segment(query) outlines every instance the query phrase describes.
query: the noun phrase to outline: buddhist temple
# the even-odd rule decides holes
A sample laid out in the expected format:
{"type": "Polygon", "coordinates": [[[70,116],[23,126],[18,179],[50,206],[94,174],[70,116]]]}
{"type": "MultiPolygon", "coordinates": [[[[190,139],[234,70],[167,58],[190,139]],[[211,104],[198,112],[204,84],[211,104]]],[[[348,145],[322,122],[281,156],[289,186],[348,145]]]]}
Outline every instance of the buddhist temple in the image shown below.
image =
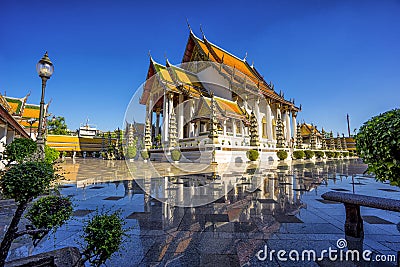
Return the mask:
{"type": "MultiPolygon", "coordinates": [[[[12,116],[15,112],[13,106],[9,104],[9,103],[4,96],[0,95],[0,152],[4,151],[6,145],[10,143],[16,138],[20,137],[29,138],[29,135],[25,128],[21,125],[17,119],[12,116]]],[[[0,169],[4,166],[0,161],[0,169]]]]}
{"type": "Polygon", "coordinates": [[[288,149],[296,138],[296,118],[300,108],[294,105],[294,100],[286,100],[282,92],[277,93],[272,82],[267,83],[254,66],[246,61],[246,57],[242,59],[226,51],[209,41],[203,33],[202,39],[198,37],[190,30],[189,36],[183,55],[182,63],[178,65],[171,64],[168,60],[163,64],[156,62],[149,54],[150,58],[146,81],[139,103],[146,106],[145,146],[151,150],[152,158],[156,159],[160,149],[170,148],[179,149],[183,154],[187,153],[186,159],[197,159],[193,155],[203,144],[206,150],[216,151],[218,161],[232,161],[233,157],[225,157],[225,154],[235,155],[234,160],[246,161],[246,150],[257,149],[269,160],[276,159],[276,149],[288,149]],[[156,143],[157,136],[162,142],[156,143]]]}
{"type": "MultiPolygon", "coordinates": [[[[28,104],[27,101],[30,94],[28,94],[24,97],[20,98],[11,97],[7,96],[2,96],[8,104],[10,108],[9,112],[15,119],[19,124],[23,126],[33,139],[36,139],[38,129],[40,113],[40,106],[35,104],[28,104]]],[[[44,105],[44,114],[47,114],[49,103],[44,105]]],[[[44,120],[43,128],[46,129],[46,120],[44,120]]]]}

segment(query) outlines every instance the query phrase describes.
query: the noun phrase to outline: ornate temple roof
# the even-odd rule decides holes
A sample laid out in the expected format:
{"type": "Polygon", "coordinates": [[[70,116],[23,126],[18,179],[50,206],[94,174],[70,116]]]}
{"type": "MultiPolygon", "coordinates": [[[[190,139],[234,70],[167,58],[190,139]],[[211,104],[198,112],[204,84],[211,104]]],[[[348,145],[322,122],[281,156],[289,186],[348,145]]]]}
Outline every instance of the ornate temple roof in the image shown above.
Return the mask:
{"type": "Polygon", "coordinates": [[[322,135],[319,131],[316,126],[312,125],[313,124],[302,123],[300,128],[301,136],[305,137],[310,136],[313,130],[316,135],[317,136],[322,136],[322,135]]]}
{"type": "MultiPolygon", "coordinates": [[[[182,61],[182,63],[201,61],[209,61],[221,64],[218,70],[222,77],[226,79],[230,79],[231,88],[240,88],[245,90],[245,92],[250,92],[264,95],[266,98],[271,99],[278,103],[285,104],[284,108],[296,111],[300,109],[294,105],[294,101],[285,100],[283,94],[277,94],[274,90],[274,86],[266,82],[253,65],[249,65],[245,58],[241,59],[223,49],[207,40],[203,33],[203,39],[198,37],[190,30],[189,36],[182,61]]],[[[173,91],[186,94],[192,97],[209,96],[209,93],[200,81],[196,74],[173,65],[167,61],[165,66],[154,61],[150,55],[150,62],[147,74],[147,77],[140,103],[146,105],[152,87],[156,81],[168,91],[173,91]],[[156,78],[151,79],[155,74],[159,74],[156,78]]]]}
{"type": "Polygon", "coordinates": [[[5,97],[0,94],[0,120],[1,122],[7,124],[9,128],[10,127],[16,131],[17,136],[21,136],[24,137],[29,138],[29,136],[27,132],[16,119],[12,115],[16,106],[18,109],[18,105],[14,105],[14,109],[8,102],[5,97]]]}
{"type": "MultiPolygon", "coordinates": [[[[0,101],[4,102],[5,99],[6,103],[2,106],[7,109],[12,116],[23,126],[26,128],[30,128],[31,126],[28,122],[29,119],[33,119],[37,120],[32,124],[32,129],[34,128],[38,128],[40,113],[40,106],[33,104],[26,104],[27,100],[30,94],[27,94],[24,98],[19,98],[4,96],[0,96],[0,101]]],[[[46,113],[49,105],[49,103],[44,106],[45,113],[46,113]]]]}
{"type": "MultiPolygon", "coordinates": [[[[245,111],[239,107],[239,106],[235,101],[231,101],[220,97],[214,96],[214,98],[216,105],[217,112],[216,116],[220,118],[233,118],[241,120],[247,122],[247,115],[245,111]]],[[[209,119],[211,110],[211,98],[207,97],[201,97],[199,100],[200,102],[197,110],[195,114],[195,120],[204,118],[209,119]]]]}
{"type": "Polygon", "coordinates": [[[8,103],[11,108],[10,113],[14,116],[21,116],[24,108],[24,106],[29,95],[28,93],[28,95],[22,98],[17,98],[5,96],[4,98],[8,103]]]}
{"type": "Polygon", "coordinates": [[[295,110],[299,110],[293,103],[284,99],[284,97],[278,94],[273,90],[273,86],[268,84],[253,65],[249,65],[245,58],[241,59],[221,48],[207,40],[205,36],[201,39],[194,35],[194,34],[190,29],[190,33],[182,61],[183,62],[187,62],[199,60],[203,60],[205,61],[210,60],[214,62],[227,65],[234,69],[242,73],[256,84],[261,93],[268,97],[288,105],[295,110]],[[198,51],[202,55],[197,55],[198,51]],[[195,47],[199,48],[195,51],[195,47]]]}
{"type": "Polygon", "coordinates": [[[171,64],[167,61],[165,66],[161,64],[154,61],[152,57],[150,57],[150,63],[146,81],[142,97],[140,103],[145,104],[149,95],[149,93],[153,85],[155,79],[163,86],[169,91],[179,92],[179,93],[183,92],[197,98],[204,94],[208,95],[207,91],[199,80],[196,74],[192,73],[177,66],[171,64]]]}

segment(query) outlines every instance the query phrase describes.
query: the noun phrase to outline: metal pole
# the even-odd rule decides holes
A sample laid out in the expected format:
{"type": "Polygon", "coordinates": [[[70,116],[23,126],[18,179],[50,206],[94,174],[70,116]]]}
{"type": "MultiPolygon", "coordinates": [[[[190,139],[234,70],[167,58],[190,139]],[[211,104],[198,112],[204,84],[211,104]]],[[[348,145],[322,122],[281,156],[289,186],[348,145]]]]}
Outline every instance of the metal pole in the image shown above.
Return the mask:
{"type": "Polygon", "coordinates": [[[348,137],[350,137],[350,127],[349,114],[347,114],[347,119],[348,133],[348,137]]]}
{"type": "Polygon", "coordinates": [[[43,135],[43,129],[44,109],[44,100],[45,90],[47,79],[46,77],[41,77],[42,79],[42,90],[41,95],[40,110],[39,123],[38,128],[37,145],[39,157],[40,159],[44,159],[44,147],[45,147],[43,135]]]}

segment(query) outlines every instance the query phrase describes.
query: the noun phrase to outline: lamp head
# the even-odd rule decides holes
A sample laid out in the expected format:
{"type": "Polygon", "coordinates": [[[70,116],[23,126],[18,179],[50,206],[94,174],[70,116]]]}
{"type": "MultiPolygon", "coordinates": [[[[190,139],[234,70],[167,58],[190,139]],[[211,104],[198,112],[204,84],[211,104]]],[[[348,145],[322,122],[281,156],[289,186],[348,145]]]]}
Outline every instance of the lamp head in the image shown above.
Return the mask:
{"type": "Polygon", "coordinates": [[[49,79],[53,73],[54,72],[54,68],[53,64],[49,59],[47,51],[46,52],[36,65],[36,68],[38,73],[40,77],[49,79]]]}

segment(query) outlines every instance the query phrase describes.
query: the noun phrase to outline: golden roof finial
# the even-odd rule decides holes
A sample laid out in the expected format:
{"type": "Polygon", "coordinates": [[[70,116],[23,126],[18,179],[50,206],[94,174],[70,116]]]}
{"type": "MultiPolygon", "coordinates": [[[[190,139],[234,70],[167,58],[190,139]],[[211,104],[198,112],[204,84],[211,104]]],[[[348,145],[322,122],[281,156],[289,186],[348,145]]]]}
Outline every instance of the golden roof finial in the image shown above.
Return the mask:
{"type": "Polygon", "coordinates": [[[200,24],[200,30],[202,34],[204,40],[205,39],[206,39],[205,35],[202,28],[202,24],[200,24]]]}
{"type": "Polygon", "coordinates": [[[186,18],[187,25],[190,31],[191,33],[192,31],[192,30],[188,20],[188,18],[186,18]]]}
{"type": "Polygon", "coordinates": [[[248,54],[246,50],[245,56],[243,60],[244,61],[246,61],[248,54]]]}

